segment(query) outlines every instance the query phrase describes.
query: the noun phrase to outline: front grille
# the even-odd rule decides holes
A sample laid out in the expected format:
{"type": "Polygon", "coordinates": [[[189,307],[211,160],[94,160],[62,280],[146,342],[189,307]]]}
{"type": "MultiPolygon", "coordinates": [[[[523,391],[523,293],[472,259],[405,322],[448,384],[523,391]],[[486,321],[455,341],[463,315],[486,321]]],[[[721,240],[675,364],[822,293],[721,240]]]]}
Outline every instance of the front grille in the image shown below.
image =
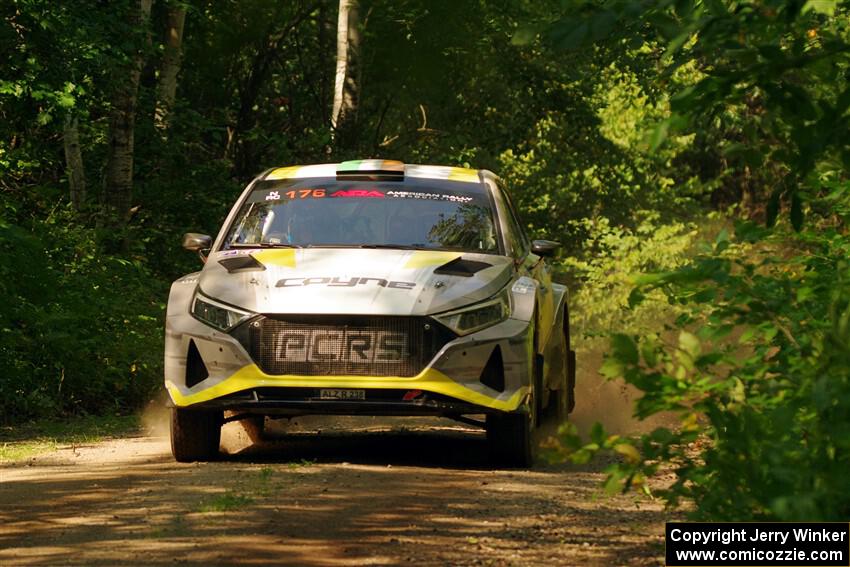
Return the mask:
{"type": "Polygon", "coordinates": [[[264,372],[274,375],[290,374],[316,376],[325,375],[414,376],[421,372],[443,346],[455,337],[449,330],[430,319],[422,317],[307,315],[268,315],[256,318],[247,323],[247,349],[255,362],[264,372]]]}

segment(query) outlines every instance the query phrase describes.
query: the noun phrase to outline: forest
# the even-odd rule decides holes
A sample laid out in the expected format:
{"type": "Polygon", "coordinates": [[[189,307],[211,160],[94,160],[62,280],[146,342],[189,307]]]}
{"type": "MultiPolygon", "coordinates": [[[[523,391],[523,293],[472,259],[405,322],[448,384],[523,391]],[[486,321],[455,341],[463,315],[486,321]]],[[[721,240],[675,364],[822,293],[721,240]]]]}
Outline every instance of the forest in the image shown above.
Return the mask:
{"type": "Polygon", "coordinates": [[[198,268],[198,258],[179,247],[183,232],[215,234],[237,195],[253,177],[268,167],[376,158],[491,169],[506,181],[530,235],[562,242],[557,278],[570,286],[572,320],[580,352],[604,351],[602,366],[583,370],[585,376],[624,381],[641,392],[633,410],[638,418],[674,414],[677,424],[634,436],[614,434],[598,424],[584,432],[568,422],[547,445],[550,458],[584,463],[601,453],[617,455],[605,485],[612,491],[638,490],[702,519],[845,520],[850,514],[846,477],[850,462],[850,6],[846,0],[397,0],[113,0],[6,0],[0,4],[0,361],[0,423],[135,412],[161,391],[165,302],[171,281],[198,268]],[[671,470],[676,480],[663,490],[649,489],[648,477],[671,470]]]}

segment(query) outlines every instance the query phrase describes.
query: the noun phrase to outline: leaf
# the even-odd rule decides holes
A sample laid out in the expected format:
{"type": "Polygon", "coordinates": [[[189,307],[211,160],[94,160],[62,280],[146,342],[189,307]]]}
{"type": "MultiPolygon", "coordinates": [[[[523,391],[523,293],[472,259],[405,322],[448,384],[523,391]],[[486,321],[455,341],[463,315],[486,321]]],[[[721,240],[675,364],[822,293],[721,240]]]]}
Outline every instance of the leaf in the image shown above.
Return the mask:
{"type": "Polygon", "coordinates": [[[513,35],[511,39],[511,44],[517,46],[523,46],[531,44],[535,40],[540,30],[534,26],[526,26],[518,29],[513,35]]]}
{"type": "Polygon", "coordinates": [[[627,443],[621,443],[614,446],[614,451],[624,456],[628,462],[634,464],[640,462],[641,458],[639,451],[632,445],[627,443]]]}
{"type": "Polygon", "coordinates": [[[656,366],[658,361],[657,358],[656,349],[654,343],[648,340],[641,343],[641,353],[644,360],[647,366],[651,368],[656,366]]]}
{"type": "Polygon", "coordinates": [[[606,39],[611,33],[618,20],[617,14],[611,11],[604,11],[592,17],[590,31],[590,39],[595,42],[606,39]]]}
{"type": "Polygon", "coordinates": [[[658,150],[667,138],[670,126],[671,120],[672,119],[668,118],[659,123],[655,128],[652,133],[650,141],[650,150],[654,152],[658,150]]]}
{"type": "Polygon", "coordinates": [[[595,422],[591,428],[590,437],[591,441],[599,446],[603,445],[605,441],[606,435],[604,428],[601,423],[595,422]]]}
{"type": "Polygon", "coordinates": [[[628,303],[629,307],[633,309],[641,303],[645,298],[645,296],[638,287],[634,287],[631,291],[628,298],[628,303]]]}
{"type": "Polygon", "coordinates": [[[687,331],[681,331],[678,338],[679,348],[688,353],[693,358],[698,357],[701,351],[701,346],[699,338],[687,331]]]}
{"type": "Polygon", "coordinates": [[[588,35],[589,27],[587,22],[581,22],[570,31],[562,35],[562,39],[556,42],[555,46],[560,49],[569,51],[581,47],[588,35]]]}
{"type": "Polygon", "coordinates": [[[836,0],[808,0],[804,5],[801,11],[802,14],[813,12],[823,14],[829,16],[833,16],[835,13],[837,2],[836,0]]]}
{"type": "Polygon", "coordinates": [[[715,240],[715,252],[717,253],[721,252],[730,246],[728,230],[724,227],[719,233],[715,240]]]}
{"type": "Polygon", "coordinates": [[[639,355],[638,348],[634,340],[630,336],[618,333],[611,336],[611,343],[613,352],[612,355],[616,360],[624,364],[631,365],[636,365],[639,361],[639,355]]]}

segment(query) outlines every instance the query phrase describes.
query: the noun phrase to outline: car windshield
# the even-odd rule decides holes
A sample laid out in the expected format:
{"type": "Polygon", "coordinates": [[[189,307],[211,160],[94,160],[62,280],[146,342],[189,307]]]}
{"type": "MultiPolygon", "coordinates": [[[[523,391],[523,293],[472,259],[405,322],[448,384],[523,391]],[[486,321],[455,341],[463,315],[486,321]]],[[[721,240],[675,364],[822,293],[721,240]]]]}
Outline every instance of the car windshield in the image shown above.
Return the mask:
{"type": "Polygon", "coordinates": [[[330,178],[259,182],[243,204],[229,228],[223,247],[259,246],[328,247],[339,246],[416,248],[494,253],[498,250],[493,214],[488,193],[483,185],[443,180],[415,179],[404,182],[377,181],[347,181],[330,178]]]}

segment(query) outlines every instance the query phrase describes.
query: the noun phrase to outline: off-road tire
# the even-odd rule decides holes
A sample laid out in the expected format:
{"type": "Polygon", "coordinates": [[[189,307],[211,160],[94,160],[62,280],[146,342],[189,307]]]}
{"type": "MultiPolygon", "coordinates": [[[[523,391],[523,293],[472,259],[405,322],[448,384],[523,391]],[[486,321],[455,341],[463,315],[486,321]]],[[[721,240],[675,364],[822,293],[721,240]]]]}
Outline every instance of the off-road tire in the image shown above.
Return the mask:
{"type": "Polygon", "coordinates": [[[172,408],[171,419],[171,441],[172,453],[176,461],[181,462],[210,461],[218,458],[221,434],[222,416],[221,412],[172,408]]]}
{"type": "Polygon", "coordinates": [[[525,411],[518,411],[514,413],[490,414],[486,416],[485,426],[488,445],[491,461],[497,464],[511,467],[528,468],[534,464],[536,444],[533,436],[538,423],[539,415],[537,411],[540,390],[538,384],[538,375],[542,375],[542,360],[536,353],[536,341],[533,353],[532,380],[532,395],[525,411]]]}

